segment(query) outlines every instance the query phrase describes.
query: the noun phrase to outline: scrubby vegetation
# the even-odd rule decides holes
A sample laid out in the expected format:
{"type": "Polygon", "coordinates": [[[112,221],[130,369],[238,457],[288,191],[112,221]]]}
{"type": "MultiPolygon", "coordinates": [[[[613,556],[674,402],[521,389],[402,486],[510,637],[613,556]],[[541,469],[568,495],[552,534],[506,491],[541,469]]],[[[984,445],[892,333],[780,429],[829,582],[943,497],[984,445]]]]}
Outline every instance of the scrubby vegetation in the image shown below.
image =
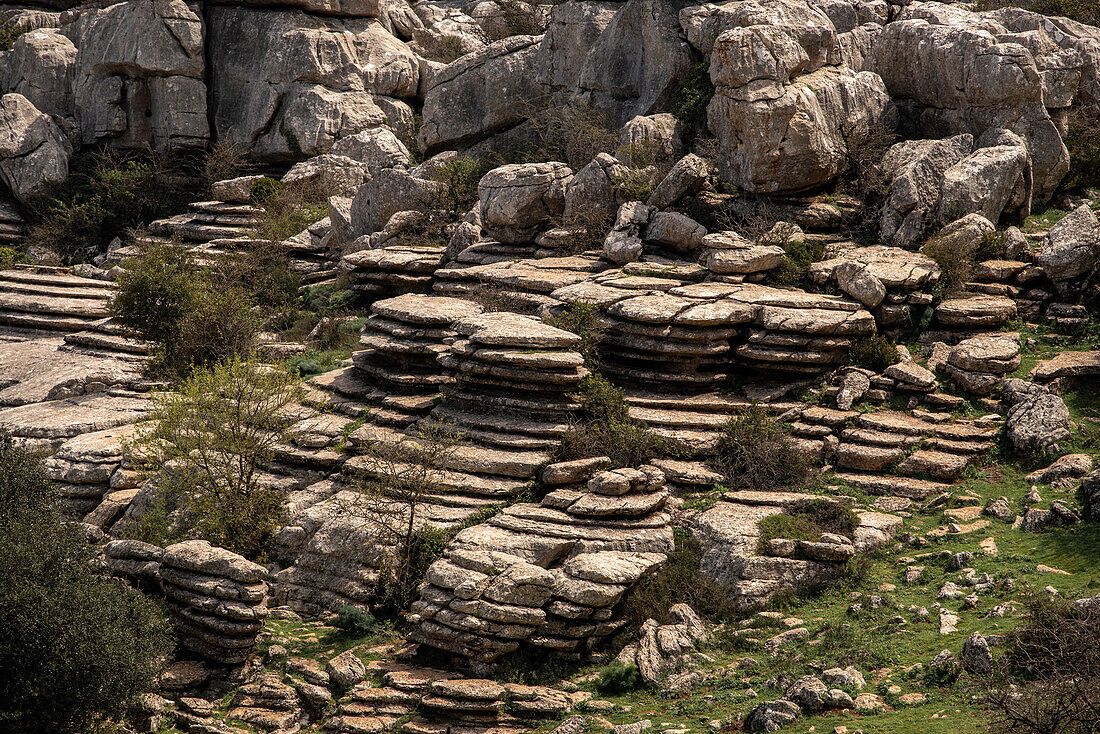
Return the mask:
{"type": "Polygon", "coordinates": [[[808,242],[801,240],[793,240],[780,244],[785,253],[783,260],[779,267],[769,273],[769,280],[775,284],[805,288],[810,285],[809,278],[809,271],[810,265],[821,260],[824,256],[824,244],[820,242],[808,242]]]}
{"type": "Polygon", "coordinates": [[[731,487],[753,489],[771,489],[783,487],[795,487],[808,481],[812,473],[810,459],[792,441],[785,426],[774,419],[763,406],[753,405],[743,414],[731,417],[724,425],[715,454],[709,461],[714,469],[726,477],[731,487]]]}
{"type": "MultiPolygon", "coordinates": [[[[1068,190],[1078,190],[1089,187],[1100,187],[1100,140],[1096,133],[1100,126],[1100,110],[1081,108],[1071,113],[1064,142],[1070,154],[1071,168],[1061,187],[1068,190]]],[[[1100,9],[1093,12],[1100,13],[1100,9]]]]}
{"type": "Polygon", "coordinates": [[[15,42],[24,32],[9,24],[0,24],[0,52],[12,50],[11,49],[15,42]]]}
{"type": "Polygon", "coordinates": [[[694,66],[689,75],[680,82],[670,101],[670,110],[672,114],[685,123],[692,126],[700,126],[706,122],[707,108],[716,91],[710,78],[709,61],[704,61],[694,66]]]}
{"type": "Polygon", "coordinates": [[[555,454],[555,459],[560,461],[608,455],[616,467],[636,467],[653,458],[677,452],[675,442],[658,435],[645,424],[630,417],[623,392],[597,373],[584,378],[579,397],[582,405],[583,421],[569,428],[555,454]]]}
{"type": "Polygon", "coordinates": [[[300,233],[310,225],[327,216],[327,199],[332,193],[322,184],[301,182],[286,185],[276,179],[262,178],[252,184],[250,191],[250,202],[261,210],[255,232],[259,238],[275,241],[285,240],[300,233]]]}
{"type": "MultiPolygon", "coordinates": [[[[157,472],[160,501],[170,518],[164,527],[168,537],[156,539],[163,543],[182,538],[201,538],[251,559],[264,559],[271,549],[274,532],[284,513],[284,492],[263,474],[263,464],[271,459],[276,445],[288,441],[293,407],[300,398],[296,377],[277,367],[234,359],[196,370],[172,391],[155,394],[148,423],[143,424],[130,448],[148,470],[157,472]]],[[[137,526],[129,534],[147,537],[150,528],[137,526]]],[[[153,515],[159,529],[162,518],[153,515]]]]}
{"type": "Polygon", "coordinates": [[[54,491],[34,456],[14,446],[8,435],[0,434],[0,669],[0,732],[49,732],[65,734],[90,731],[123,714],[136,695],[154,690],[163,657],[172,649],[167,625],[154,604],[121,582],[107,577],[94,562],[94,551],[73,526],[60,520],[54,491]]]}
{"type": "Polygon", "coordinates": [[[877,372],[881,372],[886,368],[898,361],[896,345],[884,336],[876,335],[855,340],[849,350],[849,364],[861,367],[877,372]]]}
{"type": "Polygon", "coordinates": [[[793,508],[786,512],[769,516],[760,522],[761,543],[765,544],[769,540],[778,538],[816,542],[820,540],[822,533],[838,534],[850,537],[859,523],[856,514],[838,502],[826,499],[815,499],[804,505],[793,508]]]}

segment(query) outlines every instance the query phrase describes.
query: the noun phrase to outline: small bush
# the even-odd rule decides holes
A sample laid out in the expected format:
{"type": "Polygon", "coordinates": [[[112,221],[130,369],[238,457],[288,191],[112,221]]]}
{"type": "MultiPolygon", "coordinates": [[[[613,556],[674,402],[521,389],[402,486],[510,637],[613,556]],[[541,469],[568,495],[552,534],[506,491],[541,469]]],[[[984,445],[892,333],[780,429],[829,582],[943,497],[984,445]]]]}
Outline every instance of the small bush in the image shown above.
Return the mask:
{"type": "Polygon", "coordinates": [[[779,267],[769,273],[769,278],[774,284],[802,287],[809,286],[809,266],[819,261],[824,257],[824,244],[820,242],[807,242],[799,240],[787,242],[781,245],[785,253],[784,259],[779,267]]]}
{"type": "Polygon", "coordinates": [[[941,279],[939,284],[947,294],[957,294],[965,291],[966,284],[972,277],[975,264],[975,251],[958,238],[946,237],[933,237],[922,248],[922,252],[936,262],[941,271],[941,279]]]}
{"type": "Polygon", "coordinates": [[[669,108],[670,112],[680,120],[689,125],[698,126],[705,124],[708,106],[715,93],[715,89],[711,80],[709,72],[709,61],[704,61],[694,66],[688,76],[681,81],[672,96],[669,108]]]}
{"type": "Polygon", "coordinates": [[[579,397],[583,407],[585,422],[573,426],[565,433],[555,454],[556,460],[561,461],[599,456],[609,456],[616,467],[637,467],[656,457],[677,453],[678,449],[675,443],[656,434],[646,425],[629,417],[624,394],[599,374],[591,374],[583,380],[579,397]]]}
{"type": "Polygon", "coordinates": [[[0,24],[0,52],[11,50],[15,42],[25,31],[18,30],[13,26],[9,24],[0,24]]]}
{"type": "Polygon", "coordinates": [[[796,486],[804,483],[810,478],[812,471],[810,460],[791,440],[785,426],[772,418],[764,407],[754,404],[742,415],[732,417],[726,422],[711,464],[733,486],[755,489],[767,489],[796,486]]]}
{"type": "Polygon", "coordinates": [[[256,206],[263,206],[284,190],[285,184],[280,180],[265,176],[255,181],[250,185],[249,194],[250,203],[256,206]]]}
{"type": "Polygon", "coordinates": [[[768,540],[780,538],[795,540],[802,540],[815,542],[820,540],[822,530],[810,518],[782,513],[767,517],[760,521],[758,525],[761,534],[760,539],[762,544],[766,544],[768,540]]]}
{"type": "Polygon", "coordinates": [[[761,547],[769,540],[778,538],[816,542],[820,540],[822,533],[831,533],[851,537],[859,523],[859,517],[848,508],[837,502],[824,499],[815,499],[805,505],[793,508],[787,512],[772,515],[759,521],[761,547]]]}
{"type": "Polygon", "coordinates": [[[858,339],[852,343],[848,356],[849,364],[865,368],[877,372],[881,372],[897,361],[897,354],[895,345],[889,340],[878,335],[858,339]]]}
{"type": "Polygon", "coordinates": [[[645,201],[649,198],[658,182],[655,167],[646,167],[644,168],[630,168],[615,178],[615,185],[616,189],[626,201],[645,201]]]}
{"type": "Polygon", "coordinates": [[[206,288],[199,303],[180,321],[180,334],[174,343],[165,344],[163,367],[181,377],[194,367],[210,367],[233,357],[246,357],[252,353],[255,340],[260,328],[261,320],[248,295],[236,287],[227,286],[219,288],[206,288]]]}
{"type": "Polygon", "coordinates": [[[308,227],[328,215],[327,200],[331,193],[321,184],[304,182],[287,185],[274,179],[262,178],[253,183],[250,189],[250,201],[261,210],[256,227],[256,234],[259,238],[274,241],[286,240],[300,233],[308,227]]]}
{"type": "MultiPolygon", "coordinates": [[[[560,314],[546,319],[547,324],[580,336],[582,340],[578,350],[584,358],[585,364],[590,370],[598,371],[599,363],[598,349],[607,329],[606,325],[600,317],[600,311],[598,306],[590,304],[574,303],[566,310],[560,314]]],[[[620,406],[625,409],[625,405],[620,406]]]]}
{"type": "Polygon", "coordinates": [[[219,258],[214,269],[214,280],[217,287],[237,288],[246,292],[255,304],[267,310],[285,309],[297,301],[301,279],[291,271],[287,257],[282,253],[274,249],[258,247],[245,252],[231,253],[219,258]]]}
{"type": "Polygon", "coordinates": [[[135,330],[146,339],[166,346],[180,336],[181,323],[185,316],[193,310],[201,299],[202,289],[202,278],[192,259],[182,245],[173,244],[148,247],[141,256],[127,262],[125,270],[118,280],[118,290],[111,307],[114,316],[124,326],[135,330]]]}
{"type": "Polygon", "coordinates": [[[364,636],[373,632],[379,626],[376,618],[368,612],[358,607],[345,605],[337,609],[336,616],[331,620],[330,625],[350,635],[364,636]]]}
{"type": "Polygon", "coordinates": [[[535,161],[559,161],[567,163],[573,171],[579,171],[601,152],[613,152],[618,144],[619,130],[609,122],[606,114],[584,103],[573,101],[564,104],[548,97],[529,106],[525,114],[534,135],[534,150],[528,151],[528,157],[535,161]]]}
{"type": "Polygon", "coordinates": [[[434,172],[433,179],[444,184],[445,188],[438,203],[439,207],[450,212],[466,213],[478,200],[478,185],[482,177],[493,168],[493,164],[486,160],[462,157],[441,166],[434,172]]]}
{"type": "Polygon", "coordinates": [[[28,264],[32,262],[26,255],[8,247],[0,247],[0,271],[11,269],[16,264],[28,264]]]}
{"type": "Polygon", "coordinates": [[[1070,112],[1067,134],[1064,141],[1070,154],[1071,169],[1062,184],[1063,189],[1076,190],[1092,187],[1100,187],[1100,137],[1096,133],[1100,126],[1100,110],[1080,108],[1070,112]]]}
{"type": "Polygon", "coordinates": [[[213,146],[207,153],[203,161],[203,182],[208,193],[214,183],[238,177],[248,170],[248,150],[244,147],[231,141],[221,141],[213,146]]]}
{"type": "Polygon", "coordinates": [[[640,673],[636,665],[626,665],[616,661],[601,669],[596,685],[597,691],[602,695],[620,695],[628,693],[641,687],[643,683],[640,673]]]}

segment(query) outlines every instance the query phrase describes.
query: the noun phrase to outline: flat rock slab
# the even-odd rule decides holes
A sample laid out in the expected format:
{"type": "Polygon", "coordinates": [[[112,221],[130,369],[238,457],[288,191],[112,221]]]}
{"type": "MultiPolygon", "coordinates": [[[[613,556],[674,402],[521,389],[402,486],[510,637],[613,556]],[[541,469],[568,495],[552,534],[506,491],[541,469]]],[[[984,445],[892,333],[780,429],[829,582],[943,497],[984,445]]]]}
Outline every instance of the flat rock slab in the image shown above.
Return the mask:
{"type": "Polygon", "coordinates": [[[148,399],[144,397],[127,397],[102,394],[94,394],[74,398],[0,409],[0,426],[16,437],[43,439],[61,439],[133,423],[141,419],[148,409],[148,399]]]}
{"type": "Polygon", "coordinates": [[[1030,376],[1033,380],[1046,381],[1067,377],[1091,376],[1100,375],[1100,350],[1095,351],[1069,351],[1063,352],[1050,359],[1040,361],[1033,369],[1030,376]]]}

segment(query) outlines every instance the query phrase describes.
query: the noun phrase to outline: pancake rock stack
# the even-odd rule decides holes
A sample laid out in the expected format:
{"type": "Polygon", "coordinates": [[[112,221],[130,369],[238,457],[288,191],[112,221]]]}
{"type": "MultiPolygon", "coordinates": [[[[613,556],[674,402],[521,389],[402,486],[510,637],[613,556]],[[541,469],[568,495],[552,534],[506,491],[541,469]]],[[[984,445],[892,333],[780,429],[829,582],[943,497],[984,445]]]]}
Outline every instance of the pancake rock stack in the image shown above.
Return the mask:
{"type": "Polygon", "coordinates": [[[265,580],[267,573],[263,567],[227,550],[212,546],[208,542],[196,540],[175,544],[165,549],[159,568],[160,585],[166,597],[170,619],[183,647],[208,659],[225,664],[237,664],[245,661],[255,645],[268,611],[266,605],[268,586],[265,580]]]}
{"type": "Polygon", "coordinates": [[[961,389],[969,393],[988,396],[1006,377],[1021,365],[1019,333],[1013,332],[997,332],[991,334],[979,335],[962,340],[948,352],[944,370],[961,389]]]}
{"type": "Polygon", "coordinates": [[[444,387],[444,401],[431,413],[434,419],[453,428],[475,443],[508,449],[547,450],[555,448],[561,435],[566,431],[571,414],[580,407],[571,396],[588,373],[576,348],[582,342],[578,335],[548,325],[534,318],[506,312],[491,312],[460,319],[451,326],[461,336],[438,361],[454,373],[455,382],[444,387]]]}
{"type": "Polygon", "coordinates": [[[664,508],[668,495],[661,470],[645,465],[640,469],[621,469],[597,473],[584,485],[565,485],[549,493],[539,504],[523,503],[509,507],[485,523],[461,531],[448,546],[444,557],[431,565],[410,618],[415,625],[410,640],[455,653],[481,663],[490,663],[525,644],[564,656],[580,654],[620,628],[626,622],[616,617],[616,608],[626,592],[644,576],[662,566],[672,548],[670,517],[664,508]]]}
{"type": "Polygon", "coordinates": [[[395,413],[392,421],[404,427],[415,417],[430,410],[432,399],[437,396],[442,385],[451,377],[436,359],[448,349],[447,343],[458,335],[450,326],[454,320],[480,314],[483,309],[473,302],[444,297],[413,294],[404,295],[375,302],[372,306],[372,313],[363,326],[360,342],[367,349],[353,354],[355,369],[364,384],[380,387],[384,406],[395,413]]]}
{"type": "Polygon", "coordinates": [[[832,282],[843,292],[857,300],[873,313],[880,330],[906,322],[913,308],[932,304],[932,289],[940,278],[940,269],[934,260],[923,254],[894,247],[878,245],[859,247],[850,242],[832,244],[826,248],[826,259],[810,265],[809,274],[812,281],[820,287],[832,282]]]}
{"type": "Polygon", "coordinates": [[[55,454],[43,461],[43,467],[50,478],[56,483],[65,513],[72,518],[81,519],[95,512],[95,517],[88,520],[101,527],[108,527],[116,520],[137,491],[138,482],[136,473],[123,468],[123,440],[134,432],[128,426],[80,435],[66,441],[55,454]],[[112,503],[110,508],[104,507],[102,511],[96,512],[109,498],[112,503]]]}
{"type": "Polygon", "coordinates": [[[438,247],[407,245],[395,245],[376,249],[366,249],[346,255],[341,259],[340,269],[348,273],[352,289],[371,298],[383,298],[410,293],[426,293],[431,292],[434,272],[443,264],[444,250],[438,247]]]}

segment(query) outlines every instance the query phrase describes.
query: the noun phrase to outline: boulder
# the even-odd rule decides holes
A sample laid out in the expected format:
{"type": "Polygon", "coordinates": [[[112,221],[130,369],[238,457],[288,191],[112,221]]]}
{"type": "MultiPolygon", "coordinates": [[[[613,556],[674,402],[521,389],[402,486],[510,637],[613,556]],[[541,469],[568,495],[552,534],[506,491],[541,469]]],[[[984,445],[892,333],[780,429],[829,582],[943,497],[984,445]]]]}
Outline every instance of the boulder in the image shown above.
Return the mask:
{"type": "Polygon", "coordinates": [[[667,175],[659,182],[647,200],[646,204],[659,210],[667,208],[679,201],[683,197],[696,192],[706,185],[710,168],[706,160],[694,154],[688,154],[674,164],[667,175]]]}
{"type": "Polygon", "coordinates": [[[281,179],[285,184],[298,183],[307,183],[319,186],[335,195],[359,188],[369,174],[362,163],[342,155],[323,154],[294,165],[281,179]]]}
{"type": "Polygon", "coordinates": [[[876,37],[863,67],[880,75],[891,96],[898,101],[901,113],[900,131],[907,137],[939,138],[964,133],[979,136],[991,127],[1013,131],[1026,141],[1033,167],[1034,197],[1040,201],[1048,200],[1069,168],[1068,153],[1044,104],[1042,80],[1031,53],[1016,43],[1002,42],[980,24],[981,17],[964,14],[955,22],[912,18],[889,23],[876,37]]]}
{"type": "Polygon", "coordinates": [[[18,37],[0,70],[0,91],[21,94],[43,113],[56,117],[70,117],[74,115],[73,85],[78,52],[73,42],[59,31],[48,29],[28,32],[18,37]]]}
{"type": "Polygon", "coordinates": [[[643,250],[642,234],[655,213],[655,209],[640,202],[633,201],[622,204],[616,216],[615,223],[605,239],[603,247],[604,259],[618,265],[623,265],[637,260],[641,257],[643,250]]]}
{"type": "Polygon", "coordinates": [[[675,6],[660,0],[628,0],[621,7],[587,52],[578,87],[594,108],[607,114],[612,125],[620,126],[638,115],[649,115],[665,109],[680,80],[688,75],[697,58],[690,45],[683,39],[675,6]]]}
{"type": "Polygon", "coordinates": [[[564,216],[567,222],[578,219],[585,219],[590,215],[594,218],[605,217],[612,218],[621,202],[617,187],[617,180],[627,172],[627,168],[608,153],[600,153],[566,183],[564,216]]]}
{"type": "Polygon", "coordinates": [[[355,194],[351,208],[351,239],[366,234],[372,234],[382,228],[396,212],[417,209],[429,209],[434,208],[445,186],[438,182],[414,177],[402,169],[392,168],[381,170],[360,187],[355,194]]]}
{"type": "Polygon", "coordinates": [[[961,662],[963,669],[970,673],[978,675],[985,675],[992,672],[993,664],[993,658],[986,638],[979,632],[974,632],[968,637],[963,646],[961,656],[961,662]]]}
{"type": "Polygon", "coordinates": [[[521,123],[526,113],[541,99],[545,90],[535,79],[535,66],[539,51],[540,36],[515,36],[495,42],[476,52],[462,57],[431,76],[424,92],[423,123],[418,136],[418,143],[422,151],[429,154],[450,148],[468,146],[521,123]]]}
{"type": "Polygon", "coordinates": [[[1058,222],[1051,228],[1044,240],[1037,260],[1049,278],[1057,283],[1072,281],[1090,272],[1100,261],[1100,220],[1087,204],[1083,204],[1058,222]]]}
{"type": "Polygon", "coordinates": [[[547,163],[505,165],[488,172],[480,181],[478,187],[482,227],[489,236],[506,243],[521,243],[532,242],[539,231],[561,217],[565,208],[566,188],[574,173],[563,163],[551,162],[547,163]]]}
{"type": "Polygon", "coordinates": [[[1042,386],[1015,379],[1005,380],[1004,392],[1005,400],[1010,404],[1005,423],[1006,434],[1014,448],[1020,451],[1046,453],[1056,451],[1058,444],[1070,435],[1071,421],[1069,411],[1063,400],[1042,386]]]}
{"type": "Polygon", "coordinates": [[[16,198],[24,202],[46,191],[49,186],[63,181],[68,176],[71,151],[68,141],[50,116],[40,111],[21,94],[9,93],[0,98],[0,178],[16,198]]]}
{"type": "Polygon", "coordinates": [[[1004,212],[1015,212],[1020,219],[1029,215],[1032,195],[1032,174],[1030,157],[1024,141],[1014,134],[1005,131],[1004,136],[1013,140],[1011,144],[982,147],[944,172],[940,205],[940,219],[954,219],[970,213],[978,213],[991,222],[998,222],[1004,212]]]}
{"type": "Polygon", "coordinates": [[[770,732],[777,731],[783,727],[794,722],[801,715],[801,710],[798,704],[785,699],[776,700],[759,704],[746,717],[744,727],[747,732],[770,732]]]}
{"type": "Polygon", "coordinates": [[[619,143],[621,154],[634,154],[651,155],[658,159],[678,159],[684,154],[683,131],[683,123],[670,113],[660,113],[653,115],[640,115],[631,119],[622,127],[619,143]]]}
{"type": "Polygon", "coordinates": [[[577,92],[588,53],[622,7],[622,3],[605,0],[580,0],[573,2],[553,4],[550,13],[550,23],[541,41],[536,62],[536,80],[549,91],[577,92]]]}
{"type": "Polygon", "coordinates": [[[376,127],[364,130],[336,141],[330,152],[334,155],[345,156],[363,164],[370,170],[393,167],[399,165],[409,165],[410,155],[407,148],[391,129],[384,127],[376,127]]]}
{"type": "Polygon", "coordinates": [[[869,308],[875,308],[882,302],[886,295],[885,285],[864,265],[854,261],[848,260],[838,265],[834,272],[839,288],[844,292],[862,303],[869,308]]]}

